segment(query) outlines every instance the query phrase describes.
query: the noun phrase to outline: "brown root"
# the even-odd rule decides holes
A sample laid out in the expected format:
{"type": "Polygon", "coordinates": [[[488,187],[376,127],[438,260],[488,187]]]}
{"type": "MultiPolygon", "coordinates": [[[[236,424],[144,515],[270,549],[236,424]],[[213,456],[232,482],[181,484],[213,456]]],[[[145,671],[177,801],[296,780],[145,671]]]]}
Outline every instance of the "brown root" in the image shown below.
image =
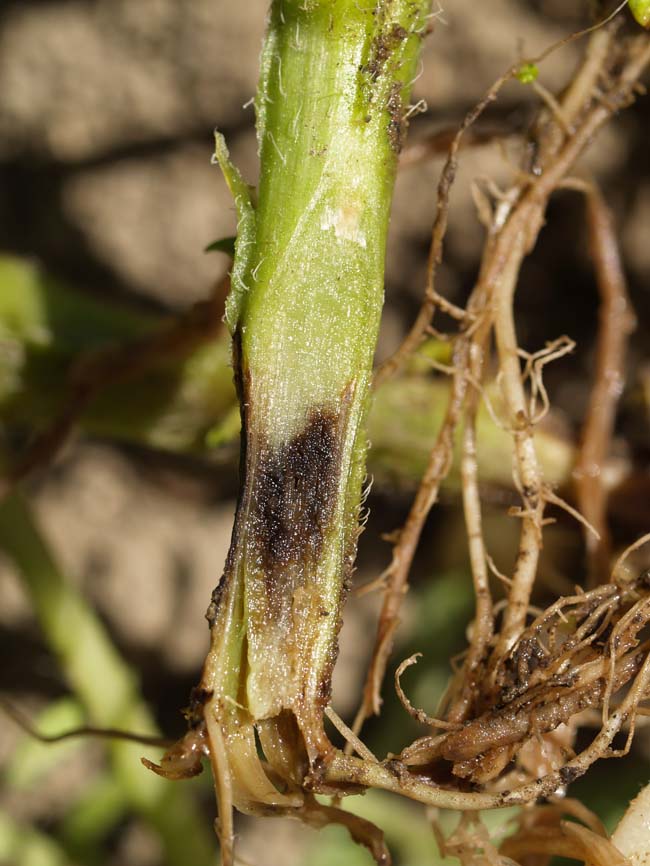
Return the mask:
{"type": "Polygon", "coordinates": [[[209,756],[209,748],[204,724],[194,729],[191,729],[178,741],[169,748],[162,757],[159,765],[145,758],[141,758],[143,765],[158,775],[170,780],[181,780],[191,778],[201,773],[203,769],[202,761],[209,756]]]}
{"type": "Polygon", "coordinates": [[[567,799],[549,805],[523,810],[519,818],[519,826],[516,833],[506,839],[499,847],[499,853],[518,862],[524,862],[533,855],[560,856],[590,863],[594,866],[629,866],[629,862],[608,837],[605,829],[595,815],[575,800],[567,799]],[[567,815],[583,823],[565,820],[567,815]]]}

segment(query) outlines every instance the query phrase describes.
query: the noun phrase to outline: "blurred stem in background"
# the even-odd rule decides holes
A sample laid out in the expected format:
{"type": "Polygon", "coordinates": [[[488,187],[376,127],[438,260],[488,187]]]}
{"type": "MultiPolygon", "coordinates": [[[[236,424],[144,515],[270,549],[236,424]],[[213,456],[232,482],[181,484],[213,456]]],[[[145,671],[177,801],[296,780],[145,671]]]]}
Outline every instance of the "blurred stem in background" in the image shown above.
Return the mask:
{"type": "MultiPolygon", "coordinates": [[[[145,340],[154,338],[177,321],[167,316],[139,311],[68,287],[41,272],[34,264],[8,256],[0,256],[0,409],[5,431],[0,430],[0,468],[8,469],[26,446],[26,438],[56,421],[66,397],[70,373],[80,362],[108,350],[133,360],[145,340]]],[[[98,381],[95,396],[75,419],[85,433],[117,442],[137,444],[234,465],[240,422],[229,356],[229,338],[224,329],[218,338],[188,342],[175,354],[153,354],[120,383],[98,381]]],[[[435,366],[449,361],[449,345],[430,339],[410,363],[407,377],[385,383],[376,390],[367,421],[370,441],[369,470],[379,488],[413,490],[427,465],[431,442],[440,427],[449,386],[446,378],[432,372],[435,366]]],[[[478,417],[478,455],[481,480],[487,484],[511,487],[511,437],[495,424],[483,404],[478,417]]],[[[554,486],[568,482],[575,448],[558,423],[539,428],[537,442],[546,477],[554,486]]],[[[446,482],[453,489],[460,489],[459,473],[454,469],[446,482]]],[[[178,321],[178,330],[194,327],[190,317],[178,321]]]]}
{"type": "MultiPolygon", "coordinates": [[[[48,645],[56,656],[71,689],[84,709],[90,724],[146,734],[155,734],[155,725],[140,695],[136,677],[120,656],[95,613],[61,573],[44,541],[27,504],[20,494],[13,494],[0,503],[0,547],[13,562],[28,594],[48,645]]],[[[205,866],[214,862],[212,839],[190,790],[168,785],[161,779],[146,771],[139,761],[144,747],[133,743],[113,742],[109,748],[112,772],[122,795],[131,808],[143,817],[159,836],[168,866],[205,866]]]]}

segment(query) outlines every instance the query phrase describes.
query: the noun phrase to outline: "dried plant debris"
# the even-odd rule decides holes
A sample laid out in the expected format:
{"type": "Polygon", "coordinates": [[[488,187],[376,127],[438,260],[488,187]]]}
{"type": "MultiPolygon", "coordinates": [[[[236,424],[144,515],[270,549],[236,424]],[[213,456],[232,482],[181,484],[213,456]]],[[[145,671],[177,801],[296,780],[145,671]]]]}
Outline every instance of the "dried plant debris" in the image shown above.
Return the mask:
{"type": "MultiPolygon", "coordinates": [[[[437,762],[450,762],[453,775],[482,785],[500,777],[528,741],[537,741],[586,709],[603,707],[603,725],[610,723],[613,713],[612,696],[637,677],[644,664],[649,643],[640,637],[650,618],[650,588],[643,574],[638,581],[620,587],[610,583],[592,591],[561,599],[534,619],[521,635],[511,650],[492,670],[478,671],[470,720],[457,729],[416,741],[401,754],[400,759],[409,766],[426,767],[437,762]]],[[[565,785],[581,774],[581,768],[569,766],[574,756],[571,747],[549,741],[546,745],[549,753],[548,772],[558,771],[565,785]]],[[[453,683],[447,700],[451,700],[462,683],[453,683]]],[[[644,699],[645,693],[640,693],[637,702],[644,699]]],[[[526,771],[518,771],[521,779],[526,771]]]]}

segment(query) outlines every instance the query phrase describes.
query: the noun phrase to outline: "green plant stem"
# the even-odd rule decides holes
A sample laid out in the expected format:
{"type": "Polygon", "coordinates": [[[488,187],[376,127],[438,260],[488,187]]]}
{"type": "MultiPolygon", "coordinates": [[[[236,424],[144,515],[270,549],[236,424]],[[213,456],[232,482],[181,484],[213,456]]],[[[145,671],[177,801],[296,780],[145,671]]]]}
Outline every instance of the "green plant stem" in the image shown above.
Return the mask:
{"type": "Polygon", "coordinates": [[[274,2],[262,60],[262,74],[257,100],[261,169],[257,208],[242,200],[245,191],[219,140],[216,153],[239,205],[240,224],[227,317],[235,340],[235,363],[243,415],[243,485],[228,566],[212,608],[213,646],[202,684],[219,699],[228,696],[244,704],[254,719],[273,719],[288,710],[295,715],[313,759],[322,745],[322,711],[328,699],[343,592],[353,562],[366,441],[362,426],[383,297],[384,250],[396,160],[428,2],[386,2],[367,10],[351,0],[306,3],[274,2]]]}
{"type": "Polygon", "coordinates": [[[242,415],[242,479],[232,542],[224,574],[210,605],[211,645],[200,686],[220,805],[222,849],[226,861],[231,857],[232,829],[227,817],[231,803],[248,812],[264,807],[302,809],[306,819],[314,811],[299,792],[307,767],[332,751],[323,727],[323,711],[329,701],[343,600],[354,562],[366,447],[364,420],[383,295],[385,241],[397,158],[405,128],[408,100],[429,7],[429,0],[386,0],[365,8],[355,0],[275,0],[272,5],[256,102],[261,165],[257,204],[229,159],[224,141],[217,135],[216,156],[238,207],[239,223],[226,317],[233,337],[235,373],[242,415]],[[257,755],[255,730],[269,764],[288,789],[282,794],[268,779],[257,755]]]}

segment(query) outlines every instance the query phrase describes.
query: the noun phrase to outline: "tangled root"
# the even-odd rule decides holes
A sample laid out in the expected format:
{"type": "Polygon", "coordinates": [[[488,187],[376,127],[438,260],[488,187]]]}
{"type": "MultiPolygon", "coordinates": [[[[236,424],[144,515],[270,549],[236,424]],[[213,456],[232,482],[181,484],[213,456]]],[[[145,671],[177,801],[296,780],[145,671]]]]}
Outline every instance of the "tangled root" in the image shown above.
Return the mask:
{"type": "MultiPolygon", "coordinates": [[[[611,584],[559,600],[530,623],[508,654],[497,662],[489,676],[490,658],[486,659],[478,676],[470,719],[459,729],[421,738],[402,752],[399,759],[408,766],[424,766],[441,761],[450,762],[454,776],[482,785],[497,779],[527,743],[539,743],[542,738],[585,710],[603,707],[603,728],[610,720],[610,697],[630,683],[640,672],[650,648],[650,641],[641,641],[641,633],[650,621],[650,586],[643,575],[638,581],[621,586],[611,584]]],[[[557,771],[572,755],[571,747],[544,739],[548,752],[554,752],[550,768],[557,771]]],[[[637,698],[643,701],[646,692],[637,698]]]]}

